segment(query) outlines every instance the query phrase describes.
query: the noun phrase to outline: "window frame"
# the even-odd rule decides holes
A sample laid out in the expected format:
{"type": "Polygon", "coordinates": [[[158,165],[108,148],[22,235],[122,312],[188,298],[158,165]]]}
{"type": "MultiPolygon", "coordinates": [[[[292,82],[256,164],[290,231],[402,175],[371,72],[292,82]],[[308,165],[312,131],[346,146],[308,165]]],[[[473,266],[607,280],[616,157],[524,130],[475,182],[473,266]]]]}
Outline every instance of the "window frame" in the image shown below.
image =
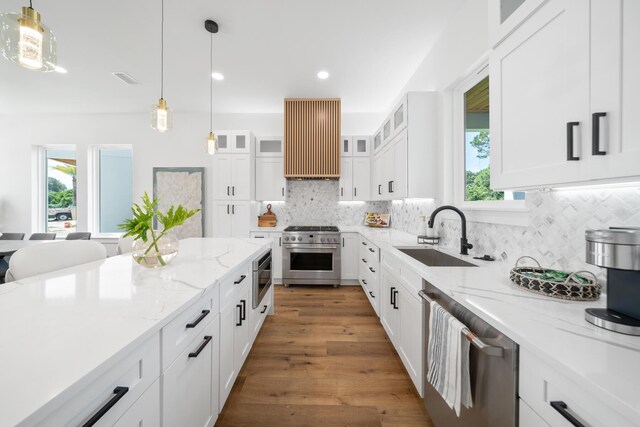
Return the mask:
{"type": "Polygon", "coordinates": [[[528,211],[524,200],[517,200],[469,201],[465,199],[466,193],[466,172],[465,157],[466,153],[465,122],[465,93],[484,79],[489,76],[488,61],[484,61],[465,77],[461,81],[452,91],[452,105],[453,109],[452,126],[453,131],[452,138],[453,148],[452,152],[453,160],[453,198],[456,205],[466,211],[471,211],[469,215],[471,219],[482,222],[493,222],[502,224],[521,225],[528,225],[528,211]]]}
{"type": "Polygon", "coordinates": [[[88,229],[95,238],[118,238],[124,233],[120,232],[100,232],[100,153],[102,150],[113,151],[131,151],[132,155],[132,170],[133,168],[133,146],[130,144],[102,144],[100,145],[93,145],[89,147],[88,154],[88,163],[89,167],[88,180],[88,229]]]}

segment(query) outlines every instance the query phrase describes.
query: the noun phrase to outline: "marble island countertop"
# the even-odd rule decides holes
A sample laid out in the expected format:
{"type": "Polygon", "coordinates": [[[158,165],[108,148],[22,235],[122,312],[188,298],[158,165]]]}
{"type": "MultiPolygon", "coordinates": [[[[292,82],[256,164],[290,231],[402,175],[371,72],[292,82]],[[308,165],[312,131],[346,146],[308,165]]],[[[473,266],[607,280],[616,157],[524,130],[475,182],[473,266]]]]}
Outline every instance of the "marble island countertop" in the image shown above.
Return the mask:
{"type": "Polygon", "coordinates": [[[629,420],[632,425],[640,420],[640,394],[637,389],[640,382],[640,371],[637,367],[640,360],[640,337],[619,334],[596,327],[585,320],[583,311],[588,307],[606,307],[606,295],[596,302],[579,302],[549,298],[519,288],[510,281],[509,272],[513,265],[498,261],[490,262],[477,260],[472,257],[459,255],[457,250],[427,245],[420,246],[436,249],[474,264],[481,268],[457,267],[429,267],[398,250],[397,246],[418,246],[416,236],[393,229],[373,229],[365,227],[341,227],[342,232],[357,232],[408,266],[426,280],[547,363],[629,420]]]}
{"type": "Polygon", "coordinates": [[[134,348],[158,331],[191,303],[216,288],[219,281],[269,247],[271,242],[252,239],[187,239],[181,241],[179,255],[169,266],[159,270],[147,270],[137,265],[130,255],[124,255],[18,281],[0,285],[0,419],[0,425],[15,425],[45,406],[53,404],[80,390],[96,377],[110,368],[120,354],[134,348]]]}

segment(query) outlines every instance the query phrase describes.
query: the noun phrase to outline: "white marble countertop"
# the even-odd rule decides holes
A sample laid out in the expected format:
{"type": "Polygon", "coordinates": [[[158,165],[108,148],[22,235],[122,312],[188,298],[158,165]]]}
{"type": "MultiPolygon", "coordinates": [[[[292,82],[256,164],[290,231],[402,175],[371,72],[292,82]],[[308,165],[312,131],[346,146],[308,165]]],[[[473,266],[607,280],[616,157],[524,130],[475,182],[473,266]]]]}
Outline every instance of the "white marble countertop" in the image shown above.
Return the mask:
{"type": "Polygon", "coordinates": [[[565,374],[568,378],[633,422],[638,423],[640,419],[640,394],[638,390],[640,382],[640,337],[619,334],[596,327],[584,319],[585,308],[606,306],[606,296],[595,302],[577,302],[554,299],[542,296],[523,290],[512,284],[509,278],[509,271],[514,266],[501,262],[489,262],[476,260],[469,256],[461,256],[454,251],[436,246],[420,245],[437,249],[477,265],[482,268],[454,267],[429,267],[398,250],[395,246],[417,246],[416,236],[392,229],[372,229],[365,227],[340,227],[343,232],[359,232],[382,250],[388,252],[408,266],[422,277],[474,313],[546,362],[565,374]]]}
{"type": "Polygon", "coordinates": [[[204,294],[216,288],[217,282],[270,246],[270,242],[253,239],[187,239],[181,241],[179,255],[170,265],[160,270],[148,270],[136,265],[130,255],[124,255],[6,284],[0,286],[0,426],[13,426],[45,406],[52,405],[77,392],[110,367],[120,355],[138,345],[158,331],[192,302],[204,294]]]}

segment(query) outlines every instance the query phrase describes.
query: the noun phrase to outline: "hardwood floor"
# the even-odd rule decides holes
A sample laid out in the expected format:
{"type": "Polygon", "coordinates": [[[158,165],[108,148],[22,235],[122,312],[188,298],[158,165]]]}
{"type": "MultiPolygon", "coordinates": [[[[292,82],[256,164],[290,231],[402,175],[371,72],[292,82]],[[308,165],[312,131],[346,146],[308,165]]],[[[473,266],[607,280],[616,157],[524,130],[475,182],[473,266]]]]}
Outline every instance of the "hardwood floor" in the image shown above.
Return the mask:
{"type": "Polygon", "coordinates": [[[275,315],[268,317],[238,378],[216,425],[220,427],[261,426],[386,426],[432,426],[420,397],[361,288],[354,286],[336,288],[322,287],[297,287],[285,288],[279,285],[275,289],[275,315]]]}

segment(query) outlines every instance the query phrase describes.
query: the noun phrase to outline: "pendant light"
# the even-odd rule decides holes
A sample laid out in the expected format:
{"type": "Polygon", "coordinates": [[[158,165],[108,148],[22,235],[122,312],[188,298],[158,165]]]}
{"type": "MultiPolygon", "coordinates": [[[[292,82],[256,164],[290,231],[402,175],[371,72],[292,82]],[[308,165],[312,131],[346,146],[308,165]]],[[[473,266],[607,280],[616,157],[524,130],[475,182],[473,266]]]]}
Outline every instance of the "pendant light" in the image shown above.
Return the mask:
{"type": "Polygon", "coordinates": [[[21,8],[21,13],[0,13],[0,51],[5,58],[21,66],[30,70],[48,72],[55,70],[57,61],[55,35],[41,21],[41,14],[33,9],[31,0],[29,6],[21,8]]]}
{"type": "Polygon", "coordinates": [[[210,83],[210,130],[207,141],[207,151],[209,155],[214,155],[217,151],[217,141],[215,136],[213,132],[213,76],[212,78],[213,70],[213,34],[218,33],[218,25],[215,21],[209,20],[205,20],[205,28],[210,34],[210,73],[209,77],[210,83]]]}
{"type": "Polygon", "coordinates": [[[163,96],[164,94],[164,0],[161,0],[161,96],[157,104],[152,106],[151,127],[160,132],[166,132],[172,129],[172,112],[168,107],[166,101],[163,96]]]}

